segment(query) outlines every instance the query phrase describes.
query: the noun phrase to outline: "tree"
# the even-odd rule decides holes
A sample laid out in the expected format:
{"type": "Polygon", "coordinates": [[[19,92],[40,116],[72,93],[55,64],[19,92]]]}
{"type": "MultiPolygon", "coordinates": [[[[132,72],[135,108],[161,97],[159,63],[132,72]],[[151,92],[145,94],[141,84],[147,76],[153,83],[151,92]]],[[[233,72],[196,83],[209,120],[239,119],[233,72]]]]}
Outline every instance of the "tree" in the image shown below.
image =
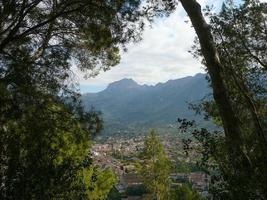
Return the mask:
{"type": "Polygon", "coordinates": [[[114,186],[117,182],[117,178],[113,171],[110,169],[108,169],[102,170],[97,167],[95,167],[85,175],[85,183],[88,188],[87,196],[89,200],[106,200],[110,192],[114,186]]]}
{"type": "Polygon", "coordinates": [[[153,129],[146,138],[144,142],[144,149],[141,154],[141,159],[143,159],[144,163],[141,163],[141,168],[140,172],[145,185],[148,190],[152,193],[152,198],[157,200],[164,199],[169,199],[170,191],[170,184],[171,184],[169,176],[170,174],[171,166],[170,162],[158,137],[155,131],[153,129]]]}
{"type": "MultiPolygon", "coordinates": [[[[236,7],[229,1],[228,3],[224,3],[221,12],[213,15],[209,13],[210,19],[210,27],[216,42],[216,46],[222,62],[224,66],[223,74],[225,82],[231,98],[231,102],[240,121],[250,121],[249,125],[253,131],[258,139],[262,147],[267,145],[264,130],[264,114],[266,107],[264,104],[266,92],[266,86],[264,83],[266,80],[266,70],[264,66],[266,51],[266,37],[264,37],[264,30],[266,18],[264,14],[266,4],[262,4],[258,1],[244,1],[244,3],[238,7],[236,7]],[[246,112],[242,113],[238,107],[242,107],[246,112]],[[232,99],[236,97],[236,101],[232,99]]],[[[195,50],[195,55],[198,56],[200,55],[195,50]]]]}
{"type": "Polygon", "coordinates": [[[79,181],[82,175],[81,171],[86,170],[91,166],[90,152],[90,137],[99,131],[97,126],[101,124],[97,113],[75,115],[66,108],[64,104],[57,103],[48,95],[45,99],[43,95],[42,100],[47,100],[38,107],[32,104],[32,101],[24,102],[22,118],[18,119],[10,118],[4,127],[4,132],[1,132],[1,142],[3,145],[4,152],[1,152],[1,199],[30,199],[79,198],[84,192],[83,183],[79,181]],[[93,125],[96,127],[88,129],[87,124],[93,125]]]}
{"type": "MultiPolygon", "coordinates": [[[[207,24],[202,14],[200,5],[194,0],[181,0],[182,4],[189,16],[198,36],[200,47],[200,55],[204,57],[203,62],[206,66],[208,71],[214,96],[214,102],[203,104],[205,109],[213,118],[222,123],[224,130],[225,138],[221,139],[225,142],[216,141],[217,147],[213,145],[208,149],[220,166],[224,179],[227,183],[233,199],[240,199],[265,198],[266,194],[265,182],[267,173],[264,166],[267,160],[265,152],[266,152],[266,121],[264,120],[266,113],[266,87],[260,80],[266,80],[265,68],[266,54],[265,42],[266,18],[263,12],[266,12],[266,4],[262,4],[257,1],[244,1],[244,4],[238,8],[232,7],[230,10],[229,4],[224,4],[222,12],[218,15],[211,17],[210,25],[207,24]],[[249,175],[252,179],[246,180],[249,175]],[[225,155],[220,154],[225,151],[225,155]]],[[[206,137],[202,130],[200,132],[204,138],[206,137]]]]}
{"type": "Polygon", "coordinates": [[[212,16],[211,26],[213,34],[217,42],[217,47],[220,55],[225,66],[224,77],[229,77],[225,81],[232,98],[234,97],[238,100],[232,102],[236,112],[239,117],[240,121],[250,122],[242,125],[242,129],[246,126],[250,131],[249,135],[258,145],[263,152],[267,146],[266,133],[266,123],[264,120],[264,115],[267,109],[266,104],[266,83],[266,70],[265,66],[267,49],[266,44],[267,41],[264,32],[265,23],[267,18],[264,13],[267,4],[262,4],[258,1],[245,1],[240,7],[236,7],[229,2],[223,5],[222,11],[217,15],[212,16]]]}
{"type": "Polygon", "coordinates": [[[201,6],[194,0],[180,0],[189,17],[198,36],[201,48],[202,53],[205,59],[205,63],[209,74],[211,79],[211,83],[213,90],[213,95],[216,103],[218,107],[224,128],[225,134],[228,141],[229,150],[233,156],[233,163],[240,159],[242,160],[246,160],[243,155],[241,148],[242,144],[242,135],[240,126],[239,121],[232,107],[230,99],[223,77],[222,73],[223,67],[212,35],[208,25],[205,20],[202,14],[201,10],[201,6]],[[242,156],[242,158],[239,157],[242,156]]]}
{"type": "Polygon", "coordinates": [[[144,27],[144,19],[152,20],[154,16],[168,14],[174,9],[175,1],[161,2],[147,1],[144,7],[140,8],[141,0],[116,0],[112,1],[82,0],[16,0],[0,1],[0,13],[1,17],[0,32],[0,44],[1,60],[12,60],[12,53],[22,51],[22,46],[28,50],[30,62],[40,65],[52,54],[57,53],[56,60],[60,53],[62,59],[76,62],[81,69],[86,70],[92,70],[99,67],[105,70],[119,62],[119,47],[129,41],[136,41],[140,39],[140,34],[144,27]]]}
{"type": "Polygon", "coordinates": [[[0,0],[0,132],[0,199],[87,199],[88,189],[83,181],[84,177],[82,172],[90,169],[91,164],[90,155],[90,140],[101,130],[102,122],[98,112],[93,111],[88,113],[83,112],[71,70],[71,66],[75,63],[81,70],[93,72],[89,75],[94,75],[101,69],[105,70],[119,62],[119,48],[123,47],[126,42],[138,40],[144,25],[143,20],[147,19],[151,20],[153,16],[171,13],[173,9],[173,1],[163,3],[148,4],[143,9],[139,9],[141,0],[117,0],[113,1],[79,0],[0,0]]]}
{"type": "Polygon", "coordinates": [[[172,189],[171,199],[176,200],[202,200],[205,198],[203,198],[193,189],[189,187],[191,186],[183,185],[182,186],[174,187],[176,188],[172,189]]]}

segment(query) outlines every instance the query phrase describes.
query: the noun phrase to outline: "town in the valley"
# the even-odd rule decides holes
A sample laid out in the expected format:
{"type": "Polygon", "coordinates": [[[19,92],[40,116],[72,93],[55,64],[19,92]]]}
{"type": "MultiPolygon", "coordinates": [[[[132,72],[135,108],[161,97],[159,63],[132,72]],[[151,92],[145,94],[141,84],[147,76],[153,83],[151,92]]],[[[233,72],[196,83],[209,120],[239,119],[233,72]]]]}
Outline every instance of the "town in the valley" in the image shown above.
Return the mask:
{"type": "MultiPolygon", "coordinates": [[[[93,144],[92,153],[94,164],[104,169],[111,168],[116,174],[118,178],[118,182],[115,188],[123,195],[124,199],[129,199],[137,200],[145,199],[146,193],[144,195],[142,178],[138,171],[138,165],[143,162],[139,155],[144,147],[144,135],[132,138],[109,138],[104,142],[100,142],[93,144]]],[[[162,143],[166,153],[172,164],[173,168],[170,177],[173,187],[184,184],[188,184],[203,196],[207,196],[210,182],[210,176],[198,167],[197,166],[197,156],[192,155],[190,156],[184,153],[182,140],[176,137],[162,137],[162,143]]]]}

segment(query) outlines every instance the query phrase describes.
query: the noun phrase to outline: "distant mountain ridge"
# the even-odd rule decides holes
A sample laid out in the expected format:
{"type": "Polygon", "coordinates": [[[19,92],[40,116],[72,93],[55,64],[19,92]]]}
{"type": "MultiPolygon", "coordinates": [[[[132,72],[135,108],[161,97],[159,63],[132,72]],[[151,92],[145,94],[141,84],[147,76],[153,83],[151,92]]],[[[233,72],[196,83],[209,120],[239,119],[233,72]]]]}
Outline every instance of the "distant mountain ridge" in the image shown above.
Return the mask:
{"type": "Polygon", "coordinates": [[[123,79],[112,83],[103,91],[96,93],[88,93],[83,95],[82,98],[83,103],[86,109],[90,109],[92,106],[96,109],[102,111],[105,123],[106,131],[131,130],[144,128],[145,129],[156,127],[166,127],[172,124],[175,124],[178,117],[191,119],[200,120],[201,116],[195,116],[194,112],[188,109],[188,102],[196,102],[202,99],[206,95],[210,94],[212,90],[208,87],[208,83],[205,78],[206,74],[197,74],[194,76],[190,76],[174,80],[170,80],[164,83],[159,83],[154,86],[140,85],[131,79],[123,79]]]}

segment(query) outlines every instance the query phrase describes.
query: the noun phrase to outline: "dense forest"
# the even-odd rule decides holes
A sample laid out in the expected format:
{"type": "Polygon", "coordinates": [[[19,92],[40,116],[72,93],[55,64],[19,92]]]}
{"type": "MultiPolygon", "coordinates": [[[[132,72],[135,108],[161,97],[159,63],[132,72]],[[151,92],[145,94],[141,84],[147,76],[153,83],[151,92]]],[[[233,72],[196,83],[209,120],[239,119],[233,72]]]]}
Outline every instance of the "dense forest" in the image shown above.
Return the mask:
{"type": "Polygon", "coordinates": [[[167,17],[180,5],[185,10],[196,33],[196,39],[191,51],[192,55],[202,60],[214,98],[204,99],[199,105],[191,105],[193,110],[216,123],[223,131],[212,132],[197,126],[194,122],[186,119],[177,119],[180,131],[191,135],[190,139],[184,140],[184,151],[188,155],[197,151],[201,161],[199,165],[211,176],[210,196],[202,197],[189,185],[170,187],[169,172],[172,167],[156,134],[153,130],[144,141],[145,146],[140,156],[146,164],[138,163],[148,199],[166,200],[171,199],[190,199],[195,200],[204,198],[228,200],[242,200],[267,199],[267,76],[267,4],[259,0],[244,0],[236,4],[230,0],[224,2],[219,12],[214,12],[208,7],[202,9],[198,0],[44,0],[0,0],[0,199],[20,200],[39,199],[87,199],[91,200],[118,199],[114,187],[118,181],[116,176],[110,168],[104,169],[94,165],[91,150],[93,142],[104,126],[101,113],[96,109],[84,110],[73,71],[74,65],[90,77],[116,66],[120,61],[120,52],[126,50],[127,44],[140,41],[147,24],[152,24],[156,18],[167,17]]]}

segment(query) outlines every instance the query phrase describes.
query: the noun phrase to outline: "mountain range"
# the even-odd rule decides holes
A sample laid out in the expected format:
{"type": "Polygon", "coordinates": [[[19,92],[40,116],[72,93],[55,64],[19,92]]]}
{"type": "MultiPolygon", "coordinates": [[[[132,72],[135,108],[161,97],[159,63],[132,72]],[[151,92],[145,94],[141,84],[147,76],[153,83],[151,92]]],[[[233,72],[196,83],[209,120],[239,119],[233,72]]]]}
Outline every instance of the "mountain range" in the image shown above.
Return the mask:
{"type": "Polygon", "coordinates": [[[196,116],[194,111],[188,109],[188,103],[198,103],[203,98],[212,93],[204,74],[197,74],[194,76],[190,76],[174,80],[170,80],[164,83],[159,83],[153,86],[145,85],[140,85],[132,79],[123,79],[112,83],[103,91],[96,93],[87,93],[82,96],[83,103],[86,109],[94,108],[101,111],[103,115],[105,130],[105,132],[127,131],[142,130],[146,130],[152,128],[160,128],[169,127],[175,125],[178,117],[181,118],[193,119],[200,122],[203,116],[196,116]]]}

